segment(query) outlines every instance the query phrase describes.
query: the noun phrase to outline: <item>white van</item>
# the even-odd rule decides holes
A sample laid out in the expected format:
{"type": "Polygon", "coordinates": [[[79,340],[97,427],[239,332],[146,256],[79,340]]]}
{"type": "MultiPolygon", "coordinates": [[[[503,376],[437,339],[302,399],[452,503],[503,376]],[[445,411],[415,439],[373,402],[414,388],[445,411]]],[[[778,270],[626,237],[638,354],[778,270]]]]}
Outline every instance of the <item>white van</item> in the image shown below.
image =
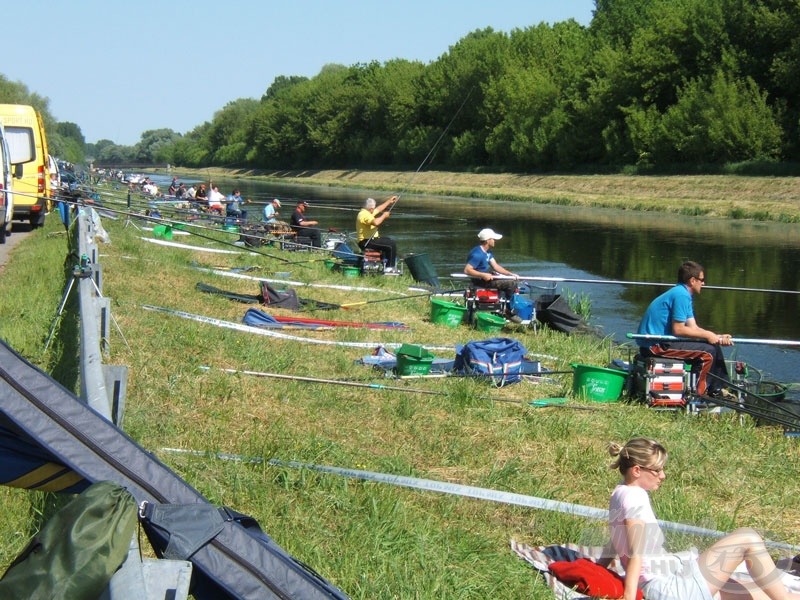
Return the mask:
{"type": "Polygon", "coordinates": [[[4,128],[1,120],[0,123],[0,244],[5,244],[7,235],[11,234],[14,205],[13,184],[13,179],[14,175],[4,128]]]}

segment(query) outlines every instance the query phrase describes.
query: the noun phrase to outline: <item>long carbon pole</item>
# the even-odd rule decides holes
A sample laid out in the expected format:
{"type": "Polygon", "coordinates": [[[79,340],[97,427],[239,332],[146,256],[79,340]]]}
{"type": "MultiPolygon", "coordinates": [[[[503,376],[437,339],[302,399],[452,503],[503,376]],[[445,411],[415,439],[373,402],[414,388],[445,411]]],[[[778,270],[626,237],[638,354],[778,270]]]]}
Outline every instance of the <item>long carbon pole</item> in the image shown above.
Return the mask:
{"type": "MultiPolygon", "coordinates": [[[[409,188],[414,179],[431,157],[438,146],[466,104],[475,88],[473,87],[464,99],[456,112],[431,148],[428,153],[423,159],[411,177],[405,188],[409,188]]],[[[400,193],[398,193],[397,198],[387,210],[392,211],[400,200],[400,193]]],[[[369,238],[368,243],[372,241],[372,240],[378,232],[377,227],[376,229],[369,238]]]]}
{"type": "MultiPolygon", "coordinates": [[[[361,383],[349,381],[290,375],[255,371],[221,368],[220,370],[229,374],[239,374],[265,378],[272,378],[299,381],[311,383],[329,384],[353,387],[376,389],[381,390],[400,391],[409,393],[413,393],[433,395],[445,395],[444,392],[420,389],[369,383],[361,383]]],[[[201,369],[210,371],[210,367],[202,366],[201,369]]]]}
{"type": "MultiPolygon", "coordinates": [[[[800,341],[764,339],[744,338],[731,338],[732,343],[749,344],[756,344],[782,346],[791,346],[800,347],[800,341]]],[[[628,333],[626,337],[629,339],[641,339],[657,341],[699,341],[695,338],[667,335],[645,334],[640,334],[628,333]]]]}
{"type": "MultiPolygon", "coordinates": [[[[609,517],[609,510],[489,488],[483,488],[445,481],[426,479],[400,475],[294,461],[286,461],[276,458],[268,459],[235,454],[204,452],[196,450],[161,448],[161,451],[166,452],[260,464],[265,463],[276,467],[304,469],[345,477],[432,492],[531,508],[603,521],[607,521],[609,517]]],[[[720,538],[724,536],[725,532],[681,523],[659,520],[659,524],[663,529],[679,533],[720,538]]],[[[800,547],[781,542],[765,539],[765,544],[769,547],[796,552],[800,547]]]]}
{"type": "MultiPolygon", "coordinates": [[[[673,287],[675,283],[650,282],[638,281],[612,280],[570,278],[552,277],[532,277],[520,276],[515,279],[522,281],[563,282],[598,284],[607,284],[637,286],[650,286],[673,287]]],[[[753,292],[776,293],[800,295],[800,291],[762,288],[752,288],[706,285],[703,289],[710,289],[753,292]]],[[[466,278],[470,277],[463,273],[451,273],[451,277],[459,279],[466,278]]],[[[513,277],[502,275],[495,275],[493,279],[514,279],[513,277]]]]}

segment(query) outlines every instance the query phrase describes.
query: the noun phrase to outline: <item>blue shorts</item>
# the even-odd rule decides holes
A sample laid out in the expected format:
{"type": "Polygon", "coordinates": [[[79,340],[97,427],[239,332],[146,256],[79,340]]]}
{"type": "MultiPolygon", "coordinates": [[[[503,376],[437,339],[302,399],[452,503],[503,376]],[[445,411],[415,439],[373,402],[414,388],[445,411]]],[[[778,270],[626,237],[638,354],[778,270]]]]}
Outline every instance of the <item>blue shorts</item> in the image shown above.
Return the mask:
{"type": "Polygon", "coordinates": [[[643,593],[647,600],[713,600],[709,587],[700,570],[697,560],[693,559],[683,564],[683,569],[669,576],[657,577],[647,582],[642,588],[643,593]]]}

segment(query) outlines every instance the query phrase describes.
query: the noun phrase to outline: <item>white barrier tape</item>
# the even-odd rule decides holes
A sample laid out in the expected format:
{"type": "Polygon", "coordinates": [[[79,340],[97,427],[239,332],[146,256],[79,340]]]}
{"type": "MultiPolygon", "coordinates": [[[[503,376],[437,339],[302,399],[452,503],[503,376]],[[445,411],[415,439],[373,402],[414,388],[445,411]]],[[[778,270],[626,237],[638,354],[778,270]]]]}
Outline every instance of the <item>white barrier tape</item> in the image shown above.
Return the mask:
{"type": "MultiPolygon", "coordinates": [[[[606,521],[609,517],[609,511],[592,507],[490,489],[433,480],[306,463],[269,459],[267,463],[273,466],[305,469],[369,481],[429,491],[521,506],[606,521]]],[[[684,524],[659,520],[659,525],[666,530],[681,533],[720,538],[726,536],[725,532],[684,524]]],[[[250,462],[263,462],[262,458],[250,458],[239,455],[223,454],[212,454],[189,450],[162,448],[163,451],[190,454],[196,456],[213,456],[220,459],[250,462]]],[[[764,539],[765,545],[797,553],[800,547],[764,539]]]]}

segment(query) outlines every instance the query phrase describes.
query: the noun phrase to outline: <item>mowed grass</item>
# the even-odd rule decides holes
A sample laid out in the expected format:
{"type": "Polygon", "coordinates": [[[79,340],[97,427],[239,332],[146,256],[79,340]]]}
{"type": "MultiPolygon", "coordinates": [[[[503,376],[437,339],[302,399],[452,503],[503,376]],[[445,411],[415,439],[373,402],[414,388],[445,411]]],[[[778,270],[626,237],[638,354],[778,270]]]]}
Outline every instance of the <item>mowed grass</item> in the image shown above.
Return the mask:
{"type": "MultiPolygon", "coordinates": [[[[485,382],[461,378],[394,379],[356,362],[380,345],[405,342],[443,348],[489,336],[463,325],[454,329],[431,323],[427,298],[374,302],[409,293],[410,277],[348,278],[326,269],[319,256],[262,248],[270,256],[215,254],[156,246],[139,238],[153,236],[119,221],[103,220],[112,242],[100,247],[105,295],[111,299],[114,320],[107,363],[130,366],[124,430],[209,499],[253,516],[279,544],[355,598],[552,598],[552,594],[530,568],[508,549],[511,537],[533,544],[603,541],[604,523],[564,514],[399,487],[267,463],[271,459],[350,468],[451,482],[603,508],[618,477],[608,469],[607,443],[643,434],[661,440],[671,452],[666,482],[653,498],[659,518],[723,530],[748,524],[781,541],[800,544],[797,475],[798,445],[778,428],[760,427],[737,415],[697,416],[652,411],[636,403],[588,403],[571,399],[572,376],[559,374],[546,383],[529,381],[497,390],[485,382]],[[289,281],[374,288],[378,292],[292,286],[301,298],[339,304],[368,303],[345,310],[318,311],[301,315],[348,321],[402,321],[411,331],[340,329],[312,332],[286,329],[279,338],[221,328],[146,308],[151,305],[238,323],[249,306],[195,290],[198,281],[241,294],[259,294],[258,282],[200,273],[195,267],[256,267],[246,274],[281,279],[274,274],[289,272],[289,281]],[[399,391],[224,373],[223,368],[405,388],[399,391]],[[570,396],[567,407],[533,408],[528,400],[570,396]],[[167,448],[198,451],[202,456],[169,452],[167,448]],[[224,460],[219,453],[260,460],[224,460]]],[[[1,278],[0,336],[45,371],[55,370],[73,389],[76,347],[68,342],[75,322],[66,311],[48,353],[43,350],[74,257],[65,261],[67,242],[62,225],[51,218],[45,229],[36,231],[13,255],[1,278]]],[[[628,358],[628,349],[593,336],[518,329],[502,332],[521,341],[549,369],[568,370],[570,362],[604,365],[613,357],[628,358]]],[[[50,500],[41,494],[1,488],[6,517],[0,523],[0,563],[7,565],[29,540],[50,500]]],[[[667,534],[675,550],[713,541],[667,534]]],[[[174,241],[200,246],[232,249],[201,238],[175,235],[174,241]]],[[[434,350],[436,356],[452,356],[453,350],[434,350]]],[[[220,233],[218,238],[233,242],[237,237],[220,233]]]]}

